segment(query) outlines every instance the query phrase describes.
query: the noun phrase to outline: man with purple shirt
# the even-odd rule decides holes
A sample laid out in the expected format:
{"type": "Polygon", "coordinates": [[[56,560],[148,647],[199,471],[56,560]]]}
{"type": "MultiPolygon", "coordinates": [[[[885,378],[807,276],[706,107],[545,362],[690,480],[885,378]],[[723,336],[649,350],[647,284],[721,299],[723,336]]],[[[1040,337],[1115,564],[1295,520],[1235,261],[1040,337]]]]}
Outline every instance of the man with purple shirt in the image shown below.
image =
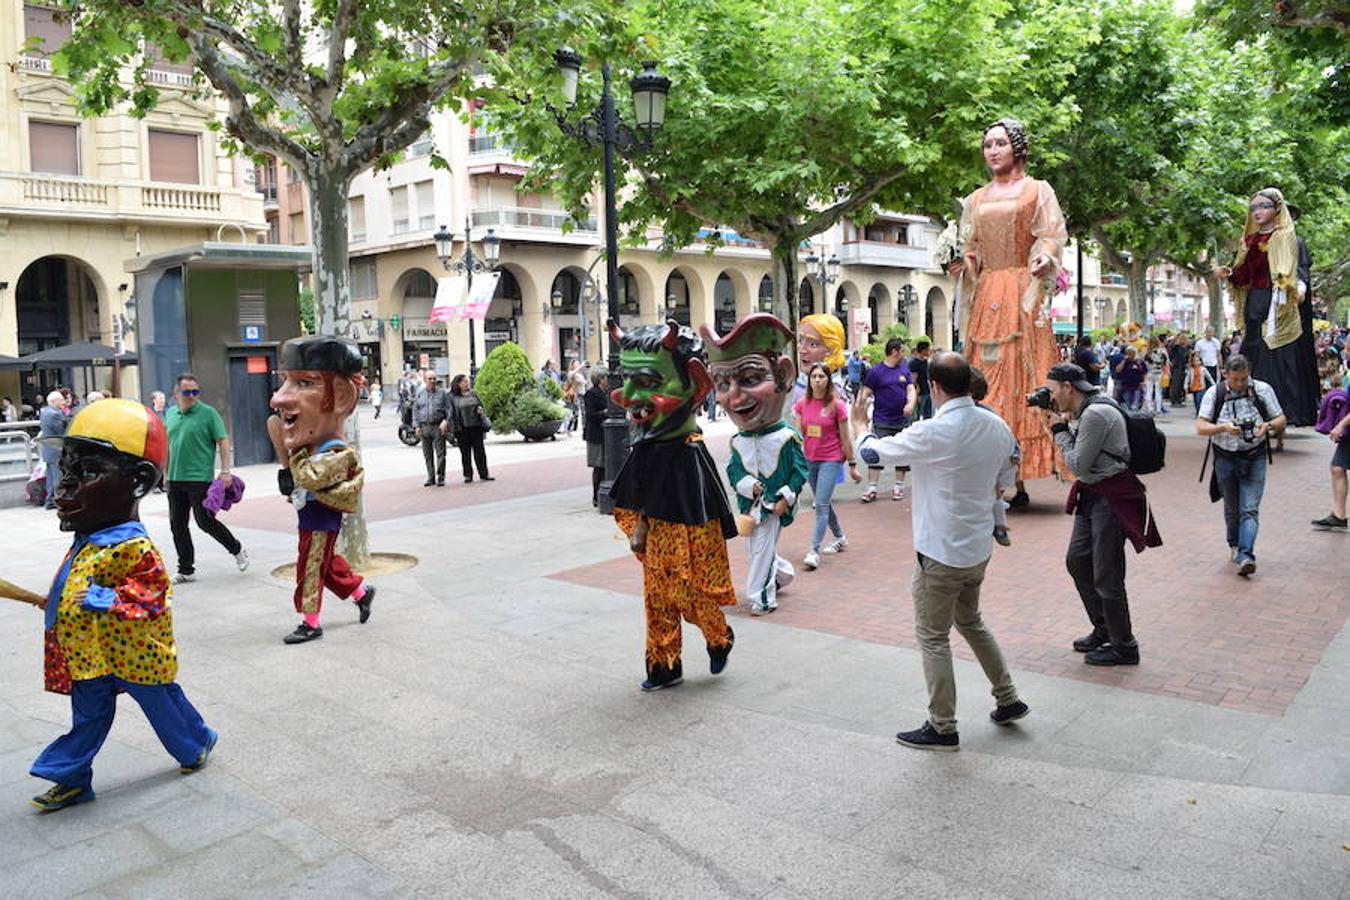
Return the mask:
{"type": "MultiPolygon", "coordinates": [[[[886,356],[881,363],[868,370],[856,402],[858,407],[865,410],[869,399],[873,400],[872,421],[872,433],[878,437],[886,437],[898,434],[910,424],[917,397],[914,379],[906,361],[906,346],[902,338],[891,338],[885,345],[886,356]]],[[[878,482],[883,469],[880,465],[869,465],[868,484],[861,498],[862,502],[869,503],[876,499],[878,482]]],[[[896,466],[892,495],[892,500],[902,500],[904,496],[904,474],[909,467],[896,466]]]]}

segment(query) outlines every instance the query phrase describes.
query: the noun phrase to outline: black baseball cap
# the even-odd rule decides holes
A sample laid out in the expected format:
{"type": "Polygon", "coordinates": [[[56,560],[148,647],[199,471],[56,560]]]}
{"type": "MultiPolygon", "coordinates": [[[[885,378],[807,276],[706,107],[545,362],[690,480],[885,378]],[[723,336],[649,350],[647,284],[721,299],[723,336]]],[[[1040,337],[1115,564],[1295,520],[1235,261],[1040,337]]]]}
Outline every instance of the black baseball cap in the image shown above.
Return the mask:
{"type": "Polygon", "coordinates": [[[1060,363],[1051,367],[1047,376],[1048,380],[1070,383],[1076,389],[1084,393],[1094,393],[1100,390],[1099,386],[1088,381],[1084,369],[1076,364],[1072,363],[1060,363]]]}

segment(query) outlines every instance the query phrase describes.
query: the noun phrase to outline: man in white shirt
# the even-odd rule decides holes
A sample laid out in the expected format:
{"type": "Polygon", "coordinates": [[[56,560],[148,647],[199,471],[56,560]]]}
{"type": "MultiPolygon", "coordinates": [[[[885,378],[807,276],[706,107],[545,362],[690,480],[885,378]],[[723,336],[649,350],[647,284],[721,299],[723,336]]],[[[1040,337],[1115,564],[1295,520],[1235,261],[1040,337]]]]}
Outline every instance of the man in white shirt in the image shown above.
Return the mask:
{"type": "Polygon", "coordinates": [[[1215,336],[1214,326],[1208,326],[1202,339],[1196,342],[1195,351],[1199,354],[1202,365],[1208,370],[1213,380],[1217,383],[1219,376],[1219,367],[1221,359],[1221,343],[1215,336]]]}
{"type": "Polygon", "coordinates": [[[1288,421],[1270,384],[1251,377],[1247,358],[1235,353],[1226,361],[1223,381],[1208,389],[1203,397],[1196,421],[1197,434],[1210,438],[1214,459],[1213,473],[1223,503],[1227,542],[1239,575],[1249,576],[1257,570],[1254,547],[1259,525],[1259,509],[1265,486],[1270,435],[1281,433],[1288,421]]]}
{"type": "Polygon", "coordinates": [[[1019,698],[997,641],[983,623],[979,609],[979,591],[992,550],[996,492],[1013,484],[1017,474],[1012,462],[1017,447],[1010,429],[996,413],[975,406],[970,397],[971,366],[957,353],[939,353],[930,363],[929,376],[936,415],[890,437],[876,437],[868,432],[865,409],[853,407],[854,434],[863,435],[856,452],[865,464],[909,465],[913,482],[912,519],[917,562],[912,584],[916,628],[930,700],[928,720],[918,729],[897,734],[897,742],[919,749],[956,751],[959,747],[955,709],[956,693],[949,636],[953,624],[969,644],[991,682],[997,705],[990,718],[999,725],[1024,717],[1030,710],[1019,698]]]}

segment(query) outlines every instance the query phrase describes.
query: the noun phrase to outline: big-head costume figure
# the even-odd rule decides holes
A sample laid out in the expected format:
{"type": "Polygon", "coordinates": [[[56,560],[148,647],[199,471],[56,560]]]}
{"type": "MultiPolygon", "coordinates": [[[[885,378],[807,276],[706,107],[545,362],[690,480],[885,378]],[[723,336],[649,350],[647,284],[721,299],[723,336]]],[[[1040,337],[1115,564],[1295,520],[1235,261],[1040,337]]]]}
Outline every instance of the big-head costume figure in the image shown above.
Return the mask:
{"type": "Polygon", "coordinates": [[[777,591],[791,581],[795,574],[791,564],[775,552],[781,528],[791,524],[799,493],[809,477],[801,437],[783,418],[784,404],[794,389],[795,366],[786,352],[793,334],[777,317],[759,312],[741,319],[727,335],[720,337],[706,324],[700,329],[709,346],[710,372],[717,401],[740,429],[731,442],[732,453],[727,470],[743,518],[740,530],[748,539],[749,568],[747,590],[752,614],[770,613],[777,608],[777,591]]]}
{"type": "Polygon", "coordinates": [[[797,335],[799,368],[792,399],[794,405],[806,395],[808,383],[807,374],[813,364],[822,363],[829,369],[839,396],[847,396],[845,386],[839,373],[847,361],[845,350],[846,331],[843,324],[834,314],[809,314],[799,321],[797,335]]]}
{"type": "Polygon", "coordinates": [[[643,567],[647,634],[645,691],[674,686],[682,681],[682,618],[699,627],[705,637],[713,675],[723,671],[735,637],[720,607],[736,603],[725,543],[737,530],[718,474],[695,421],[694,411],[711,389],[703,343],[693,330],[670,319],[666,324],[642,326],[625,334],[611,321],[610,336],[619,343],[623,387],[612,394],[614,401],[626,409],[632,435],[632,450],[611,487],[615,517],[643,567]]]}
{"type": "Polygon", "coordinates": [[[270,400],[276,414],[267,423],[279,458],[288,462],[279,477],[281,492],[290,494],[298,516],[299,547],[296,567],[295,610],[304,617],[298,627],[283,640],[290,645],[323,637],[320,615],[324,587],[341,598],[354,600],[362,625],[368,620],[375,593],[335,549],[344,514],[357,510],[364,477],[357,451],[344,440],[344,422],[354,412],[363,380],[361,352],[354,342],[331,336],[315,335],[291,339],[281,347],[279,365],[284,382],[270,400]]]}
{"type": "Polygon", "coordinates": [[[92,762],[113,725],[117,693],[129,693],[143,711],[162,743],[186,774],[203,768],[217,739],[176,683],[177,661],[170,603],[171,583],[162,559],[138,517],[138,502],[160,482],[167,462],[168,444],[164,426],[152,411],[131,400],[107,399],[87,406],[72,421],[66,435],[43,440],[61,448],[60,473],[55,499],[62,530],[74,532],[75,539],[55,577],[45,602],[45,688],[72,696],[72,729],[45,749],[33,765],[30,774],[55,783],[48,792],[32,799],[33,805],[46,812],[93,800],[92,762]]]}

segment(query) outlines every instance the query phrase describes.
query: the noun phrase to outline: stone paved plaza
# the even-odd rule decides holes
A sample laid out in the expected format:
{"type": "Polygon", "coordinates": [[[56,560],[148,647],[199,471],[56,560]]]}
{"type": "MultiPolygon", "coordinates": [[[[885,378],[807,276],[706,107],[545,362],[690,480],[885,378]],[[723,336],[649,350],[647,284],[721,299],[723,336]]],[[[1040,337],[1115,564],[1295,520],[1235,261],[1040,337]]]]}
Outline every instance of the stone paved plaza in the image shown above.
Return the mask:
{"type": "MultiPolygon", "coordinates": [[[[988,723],[989,688],[957,637],[962,752],[931,755],[896,746],[893,733],[923,721],[925,696],[907,589],[913,562],[908,502],[859,505],[852,484],[841,490],[841,516],[854,546],[789,587],[773,617],[736,616],[737,646],[724,676],[707,676],[700,640],[689,630],[682,688],[641,695],[642,614],[637,569],[611,522],[592,513],[580,439],[530,446],[495,437],[488,446],[496,483],[460,485],[452,457],[449,487],[423,489],[420,453],[392,441],[393,417],[364,423],[372,546],[418,556],[416,568],[382,579],[372,621],[358,627],[353,610],[331,601],[322,642],[292,648],[280,642],[295,621],[288,588],[270,572],[293,559],[293,518],[266,467],[243,470],[251,495],[226,516],[254,557],[244,576],[223,551],[198,534],[199,580],[174,593],[182,686],[222,738],[206,770],[183,777],[128,699],[95,768],[98,802],[42,816],[25,802],[46,786],[26,774],[33,757],[69,724],[68,700],[41,691],[41,621],[35,610],[7,602],[0,615],[0,897],[396,897],[1075,898],[1350,898],[1350,538],[1307,529],[1327,504],[1325,437],[1296,434],[1269,477],[1255,579],[1240,581],[1225,561],[1220,512],[1196,481],[1201,450],[1186,416],[1169,423],[1169,468],[1148,479],[1167,546],[1130,559],[1129,583],[1144,663],[1136,670],[1089,671],[1066,644],[1086,628],[1061,559],[1068,532],[1063,484],[1033,483],[1033,509],[1012,519],[1014,546],[996,550],[984,599],[985,617],[1003,644],[1033,715],[1008,729],[988,723]]],[[[0,511],[6,578],[41,591],[69,542],[49,513],[28,508],[0,511]]],[[[164,498],[155,494],[142,508],[149,531],[173,562],[164,498]]],[[[809,513],[783,539],[794,562],[805,549],[809,513]]],[[[725,454],[726,421],[709,428],[710,447],[725,454]]]]}

